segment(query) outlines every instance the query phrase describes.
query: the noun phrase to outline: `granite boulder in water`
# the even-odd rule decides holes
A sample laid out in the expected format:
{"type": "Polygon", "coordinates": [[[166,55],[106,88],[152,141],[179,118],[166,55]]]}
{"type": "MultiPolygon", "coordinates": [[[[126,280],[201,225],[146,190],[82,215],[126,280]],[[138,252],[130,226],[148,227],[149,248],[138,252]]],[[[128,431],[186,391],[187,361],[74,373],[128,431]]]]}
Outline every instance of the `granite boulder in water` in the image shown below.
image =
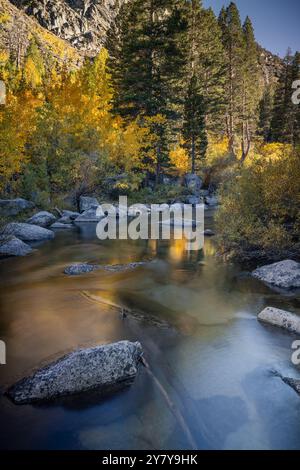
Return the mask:
{"type": "Polygon", "coordinates": [[[253,271],[252,276],[270,285],[285,289],[295,289],[300,288],[300,264],[292,260],[286,260],[269,265],[263,266],[253,271]]]}
{"type": "Polygon", "coordinates": [[[300,334],[300,316],[291,313],[283,310],[271,307],[267,307],[258,315],[258,319],[263,322],[285,329],[293,333],[300,334]]]}
{"type": "Polygon", "coordinates": [[[139,342],[134,343],[127,341],[122,341],[117,343],[86,349],[78,350],[39,370],[30,377],[23,379],[14,385],[7,391],[7,395],[17,404],[28,404],[38,402],[49,401],[60,397],[64,397],[94,390],[106,393],[131,385],[137,374],[139,362],[142,355],[142,348],[139,342]]]}

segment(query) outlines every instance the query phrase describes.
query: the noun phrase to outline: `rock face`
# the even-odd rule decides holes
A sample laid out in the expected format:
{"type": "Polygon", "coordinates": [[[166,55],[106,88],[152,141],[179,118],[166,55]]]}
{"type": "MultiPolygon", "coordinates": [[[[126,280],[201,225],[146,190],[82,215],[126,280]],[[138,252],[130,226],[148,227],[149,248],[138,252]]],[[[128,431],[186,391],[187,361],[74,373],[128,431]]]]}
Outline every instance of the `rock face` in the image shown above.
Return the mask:
{"type": "Polygon", "coordinates": [[[137,374],[139,361],[142,355],[142,348],[140,343],[132,343],[128,341],[122,341],[118,343],[86,349],[76,351],[41,369],[31,376],[22,380],[13,386],[7,391],[7,395],[17,404],[26,404],[52,400],[56,398],[72,395],[97,389],[100,392],[108,392],[131,384],[137,374]]]}
{"type": "Polygon", "coordinates": [[[59,37],[68,41],[75,47],[82,51],[91,55],[95,55],[103,44],[106,36],[106,33],[117,14],[121,5],[126,2],[123,0],[54,0],[15,0],[11,0],[14,5],[23,10],[27,14],[36,18],[42,27],[47,29],[59,37]]]}
{"type": "Polygon", "coordinates": [[[286,260],[280,262],[269,265],[264,266],[253,271],[252,276],[268,284],[273,285],[280,288],[289,289],[293,289],[300,288],[300,263],[290,260],[286,260]]]}
{"type": "Polygon", "coordinates": [[[284,378],[282,379],[285,383],[291,387],[300,395],[300,380],[290,378],[286,377],[282,377],[284,378]]]}
{"type": "Polygon", "coordinates": [[[200,193],[200,191],[203,185],[201,178],[196,175],[191,173],[192,174],[189,174],[185,175],[185,180],[184,178],[185,185],[190,191],[193,195],[199,195],[200,193]]]}
{"type": "Polygon", "coordinates": [[[258,319],[263,322],[285,329],[293,333],[300,334],[300,316],[298,316],[289,312],[285,311],[275,308],[271,307],[267,307],[258,315],[258,319]]]}
{"type": "Polygon", "coordinates": [[[56,217],[52,214],[46,211],[42,211],[34,215],[29,219],[26,222],[26,223],[39,226],[45,228],[49,227],[50,226],[56,221],[56,217]]]}
{"type": "Polygon", "coordinates": [[[19,214],[24,211],[32,209],[35,205],[33,203],[21,198],[16,198],[18,199],[6,200],[1,199],[0,202],[0,215],[5,216],[15,216],[19,214]]]}
{"type": "Polygon", "coordinates": [[[15,237],[12,237],[12,238],[8,240],[2,244],[0,244],[0,255],[5,256],[25,256],[29,254],[33,251],[31,247],[19,239],[15,237]]]}
{"type": "Polygon", "coordinates": [[[99,207],[99,203],[98,200],[96,198],[92,197],[81,196],[80,199],[80,212],[82,213],[91,209],[97,209],[98,205],[99,207]]]}
{"type": "Polygon", "coordinates": [[[40,241],[53,239],[55,235],[52,231],[38,226],[25,223],[11,223],[7,225],[6,230],[10,235],[13,235],[21,240],[26,241],[40,241]]]}

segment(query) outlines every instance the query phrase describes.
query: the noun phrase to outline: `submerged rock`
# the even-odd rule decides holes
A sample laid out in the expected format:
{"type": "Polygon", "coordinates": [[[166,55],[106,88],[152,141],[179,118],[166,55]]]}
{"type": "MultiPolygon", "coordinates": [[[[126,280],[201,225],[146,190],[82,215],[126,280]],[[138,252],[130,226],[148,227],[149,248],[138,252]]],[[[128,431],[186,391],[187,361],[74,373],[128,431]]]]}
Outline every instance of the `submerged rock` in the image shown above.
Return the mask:
{"type": "Polygon", "coordinates": [[[15,237],[12,237],[6,241],[2,244],[0,244],[0,255],[5,256],[25,256],[29,254],[33,251],[31,247],[23,242],[23,241],[15,237]]]}
{"type": "Polygon", "coordinates": [[[70,276],[74,276],[88,273],[92,272],[100,268],[100,266],[96,265],[86,264],[88,263],[84,263],[80,264],[75,264],[68,267],[64,270],[64,273],[70,276]]]}
{"type": "Polygon", "coordinates": [[[258,315],[258,319],[263,322],[285,329],[291,332],[300,334],[300,316],[298,316],[289,312],[275,308],[271,307],[267,307],[258,315]]]}
{"type": "Polygon", "coordinates": [[[117,343],[86,349],[79,350],[65,356],[57,361],[38,371],[31,376],[20,381],[14,385],[7,391],[7,395],[17,404],[27,404],[37,402],[52,400],[56,398],[63,397],[94,390],[105,393],[130,385],[133,381],[138,371],[138,365],[142,355],[142,348],[139,342],[134,343],[127,341],[122,341],[117,343]]]}
{"type": "Polygon", "coordinates": [[[36,241],[49,240],[54,238],[55,236],[52,231],[38,226],[25,223],[11,223],[6,226],[5,231],[11,235],[13,235],[21,240],[26,241],[36,241]]]}
{"type": "Polygon", "coordinates": [[[124,272],[128,271],[133,270],[146,264],[146,262],[137,262],[121,265],[96,265],[85,263],[80,263],[72,265],[68,267],[63,272],[68,275],[73,276],[90,273],[96,270],[100,270],[100,269],[111,272],[124,272]]]}
{"type": "Polygon", "coordinates": [[[283,377],[282,379],[284,382],[285,383],[291,387],[300,395],[300,380],[298,379],[294,379],[286,377],[283,377]]]}
{"type": "Polygon", "coordinates": [[[283,261],[261,267],[252,272],[252,276],[268,284],[273,285],[277,287],[287,289],[291,289],[300,288],[300,263],[290,260],[283,261]]]}
{"type": "Polygon", "coordinates": [[[52,214],[49,212],[45,211],[41,211],[36,214],[34,214],[31,218],[26,221],[26,223],[39,226],[45,228],[49,227],[50,226],[56,221],[56,217],[52,214]]]}
{"type": "Polygon", "coordinates": [[[16,198],[18,199],[7,199],[9,200],[0,199],[0,215],[5,216],[15,216],[24,211],[34,208],[34,203],[31,202],[21,198],[16,198]]]}

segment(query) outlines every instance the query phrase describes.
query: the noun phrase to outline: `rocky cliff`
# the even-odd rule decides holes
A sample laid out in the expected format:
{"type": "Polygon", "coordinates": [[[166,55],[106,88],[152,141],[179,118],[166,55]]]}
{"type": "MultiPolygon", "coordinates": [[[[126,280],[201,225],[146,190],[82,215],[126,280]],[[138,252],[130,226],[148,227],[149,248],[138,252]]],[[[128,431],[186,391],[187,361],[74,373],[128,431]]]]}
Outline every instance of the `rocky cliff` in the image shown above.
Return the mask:
{"type": "Polygon", "coordinates": [[[27,15],[35,17],[42,27],[48,30],[60,38],[67,40],[70,44],[86,54],[93,55],[99,50],[105,39],[106,33],[114,19],[120,7],[125,0],[26,0],[10,0],[14,5],[25,12],[27,15]]]}
{"type": "Polygon", "coordinates": [[[84,55],[69,43],[53,34],[45,28],[43,28],[35,18],[28,17],[25,13],[14,6],[7,0],[0,0],[0,50],[5,52],[15,59],[17,64],[21,64],[28,48],[30,38],[34,35],[37,39],[40,45],[40,49],[46,60],[50,57],[55,61],[62,64],[67,64],[76,66],[82,63],[84,55]]]}

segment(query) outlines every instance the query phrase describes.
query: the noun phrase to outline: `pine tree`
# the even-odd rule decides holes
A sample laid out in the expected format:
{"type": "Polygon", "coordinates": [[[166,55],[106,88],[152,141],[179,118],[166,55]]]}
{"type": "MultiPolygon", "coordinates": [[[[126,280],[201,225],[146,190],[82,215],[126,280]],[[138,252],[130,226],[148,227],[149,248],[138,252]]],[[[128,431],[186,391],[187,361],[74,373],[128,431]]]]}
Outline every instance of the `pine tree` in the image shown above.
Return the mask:
{"type": "Polygon", "coordinates": [[[253,27],[250,18],[247,17],[243,26],[244,44],[244,49],[242,87],[242,94],[241,137],[241,142],[242,150],[241,161],[244,162],[249,153],[254,134],[255,136],[257,125],[257,112],[260,96],[258,69],[258,58],[257,45],[255,39],[253,27]]]}
{"type": "Polygon", "coordinates": [[[294,143],[294,116],[295,110],[292,101],[293,65],[294,59],[289,49],[284,60],[284,65],[275,92],[273,113],[271,123],[271,139],[273,142],[290,143],[294,143]]]}
{"type": "MultiPolygon", "coordinates": [[[[292,102],[291,113],[292,136],[292,144],[295,146],[300,144],[300,105],[297,105],[292,102]]],[[[296,52],[292,64],[292,86],[295,81],[300,80],[300,52],[296,52]]]]}
{"type": "Polygon", "coordinates": [[[156,150],[156,179],[159,183],[161,173],[164,167],[168,165],[168,145],[174,126],[180,117],[180,106],[182,79],[186,57],[184,43],[181,39],[187,28],[187,24],[184,17],[185,2],[177,0],[133,0],[127,7],[125,18],[118,18],[119,26],[118,48],[114,47],[112,55],[117,51],[117,61],[112,57],[110,63],[110,70],[116,93],[113,102],[114,110],[126,119],[144,118],[153,118],[160,115],[167,119],[152,120],[155,124],[155,134],[160,137],[156,150]]]}
{"type": "Polygon", "coordinates": [[[207,138],[205,118],[206,116],[206,109],[203,96],[199,90],[199,85],[197,77],[193,75],[190,82],[185,102],[185,107],[183,129],[183,135],[189,151],[191,160],[191,172],[195,174],[196,168],[196,161],[200,159],[204,160],[205,158],[208,142],[207,138]]]}
{"type": "Polygon", "coordinates": [[[189,46],[187,77],[186,81],[188,85],[185,98],[185,108],[183,128],[183,133],[186,145],[190,153],[192,172],[196,171],[196,162],[201,159],[204,161],[208,142],[207,131],[212,129],[215,133],[219,126],[223,99],[224,53],[221,38],[221,32],[216,18],[211,8],[206,10],[202,7],[202,3],[196,0],[192,0],[189,4],[188,15],[188,20],[189,28],[187,37],[189,46]]]}
{"type": "Polygon", "coordinates": [[[225,88],[226,110],[226,129],[229,145],[229,150],[231,154],[236,155],[235,145],[236,135],[238,131],[239,121],[242,111],[243,83],[244,38],[239,12],[237,6],[232,2],[227,9],[222,8],[219,18],[219,24],[222,31],[222,36],[225,53],[226,81],[225,88]]]}
{"type": "Polygon", "coordinates": [[[270,128],[272,116],[273,106],[273,92],[271,86],[268,86],[265,90],[262,98],[259,104],[259,120],[258,124],[257,135],[263,138],[264,142],[268,142],[270,139],[270,128]]]}

